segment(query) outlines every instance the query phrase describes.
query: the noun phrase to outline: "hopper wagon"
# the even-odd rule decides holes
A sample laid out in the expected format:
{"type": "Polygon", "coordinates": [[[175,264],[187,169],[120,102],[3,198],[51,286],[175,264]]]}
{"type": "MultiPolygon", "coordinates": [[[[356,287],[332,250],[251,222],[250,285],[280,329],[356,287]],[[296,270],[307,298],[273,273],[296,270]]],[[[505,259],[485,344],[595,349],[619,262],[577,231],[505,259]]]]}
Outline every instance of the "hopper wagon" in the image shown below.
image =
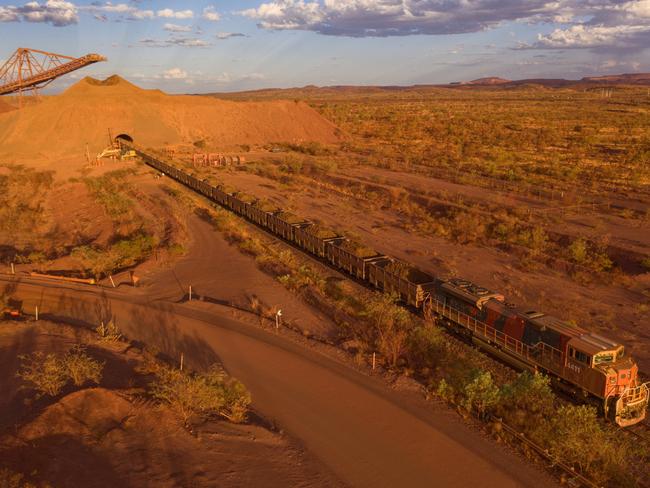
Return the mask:
{"type": "Polygon", "coordinates": [[[384,259],[386,256],[382,255],[360,243],[347,239],[331,240],[325,244],[325,256],[328,262],[337,268],[345,271],[353,277],[363,280],[367,280],[369,265],[373,262],[380,259],[384,259]]]}
{"type": "Polygon", "coordinates": [[[249,207],[249,219],[253,222],[263,227],[269,227],[269,218],[274,214],[281,210],[269,202],[259,200],[249,207]]]}
{"type": "Polygon", "coordinates": [[[309,222],[293,213],[281,211],[270,215],[268,219],[268,223],[271,230],[277,235],[288,241],[295,242],[295,232],[297,228],[309,224],[309,222]]]}
{"type": "Polygon", "coordinates": [[[369,269],[368,280],[376,288],[387,293],[396,293],[404,303],[416,308],[420,308],[426,299],[435,281],[434,277],[412,266],[395,259],[385,257],[369,264],[369,269]]]}
{"type": "Polygon", "coordinates": [[[299,227],[295,232],[295,241],[298,246],[316,256],[320,258],[325,258],[326,254],[326,245],[345,239],[335,231],[317,224],[313,224],[307,226],[299,227]]]}

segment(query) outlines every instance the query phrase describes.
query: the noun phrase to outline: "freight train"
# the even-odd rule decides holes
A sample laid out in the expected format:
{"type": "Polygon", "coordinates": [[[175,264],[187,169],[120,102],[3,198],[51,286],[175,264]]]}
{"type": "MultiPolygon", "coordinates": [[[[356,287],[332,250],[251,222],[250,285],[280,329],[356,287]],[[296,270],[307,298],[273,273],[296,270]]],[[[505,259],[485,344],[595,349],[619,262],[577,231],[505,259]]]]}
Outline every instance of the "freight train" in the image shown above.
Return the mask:
{"type": "Polygon", "coordinates": [[[397,259],[376,252],[337,233],[230,188],[211,184],[147,153],[136,146],[130,136],[123,134],[116,138],[123,150],[135,150],[146,164],[292,244],[379,291],[397,294],[404,304],[436,318],[444,325],[517,369],[543,373],[550,376],[555,384],[572,393],[597,402],[607,417],[622,427],[635,424],[645,419],[649,396],[649,384],[640,382],[637,365],[621,344],[545,313],[509,304],[503,295],[463,279],[443,279],[433,276],[397,259]]]}

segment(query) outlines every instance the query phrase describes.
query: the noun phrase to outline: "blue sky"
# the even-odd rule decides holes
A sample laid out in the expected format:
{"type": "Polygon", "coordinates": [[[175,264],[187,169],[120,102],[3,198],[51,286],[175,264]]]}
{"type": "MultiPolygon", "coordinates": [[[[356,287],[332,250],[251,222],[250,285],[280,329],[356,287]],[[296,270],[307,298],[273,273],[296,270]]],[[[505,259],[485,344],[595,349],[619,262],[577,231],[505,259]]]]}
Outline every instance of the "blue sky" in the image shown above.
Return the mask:
{"type": "Polygon", "coordinates": [[[110,59],[63,78],[52,85],[51,91],[61,90],[84,75],[103,77],[116,73],[141,86],[159,88],[173,93],[240,90],[267,87],[350,84],[404,85],[469,80],[486,76],[499,76],[512,79],[543,77],[577,78],[596,74],[650,71],[650,0],[318,0],[126,1],[122,2],[46,0],[30,1],[0,1],[0,60],[5,61],[17,47],[28,47],[77,56],[96,51],[110,59]]]}

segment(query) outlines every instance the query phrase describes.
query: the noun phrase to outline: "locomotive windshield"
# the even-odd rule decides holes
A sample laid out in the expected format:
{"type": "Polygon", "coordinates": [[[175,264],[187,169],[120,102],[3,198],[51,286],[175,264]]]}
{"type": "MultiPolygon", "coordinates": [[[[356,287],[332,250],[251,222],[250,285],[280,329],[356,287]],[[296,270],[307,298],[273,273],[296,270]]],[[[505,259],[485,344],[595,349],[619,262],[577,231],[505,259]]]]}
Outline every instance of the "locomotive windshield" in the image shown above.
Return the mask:
{"type": "Polygon", "coordinates": [[[620,347],[613,351],[606,351],[599,353],[594,356],[594,363],[595,365],[611,363],[615,362],[616,360],[620,360],[624,355],[624,347],[620,347]]]}

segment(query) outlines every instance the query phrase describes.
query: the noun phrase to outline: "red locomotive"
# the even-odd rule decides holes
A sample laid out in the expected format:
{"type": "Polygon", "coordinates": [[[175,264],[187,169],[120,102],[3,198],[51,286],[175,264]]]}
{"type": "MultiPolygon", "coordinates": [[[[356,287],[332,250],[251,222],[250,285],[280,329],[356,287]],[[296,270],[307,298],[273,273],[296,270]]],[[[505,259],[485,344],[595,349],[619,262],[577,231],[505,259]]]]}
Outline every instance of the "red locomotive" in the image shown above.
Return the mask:
{"type": "Polygon", "coordinates": [[[432,287],[430,300],[426,306],[433,312],[444,318],[446,325],[470,334],[473,340],[516,367],[549,374],[560,386],[573,393],[599,399],[606,415],[621,426],[631,425],[645,419],[649,394],[648,385],[639,383],[637,364],[625,352],[623,345],[547,314],[516,307],[506,302],[504,296],[462,279],[454,279],[447,281],[439,281],[432,287]]]}

